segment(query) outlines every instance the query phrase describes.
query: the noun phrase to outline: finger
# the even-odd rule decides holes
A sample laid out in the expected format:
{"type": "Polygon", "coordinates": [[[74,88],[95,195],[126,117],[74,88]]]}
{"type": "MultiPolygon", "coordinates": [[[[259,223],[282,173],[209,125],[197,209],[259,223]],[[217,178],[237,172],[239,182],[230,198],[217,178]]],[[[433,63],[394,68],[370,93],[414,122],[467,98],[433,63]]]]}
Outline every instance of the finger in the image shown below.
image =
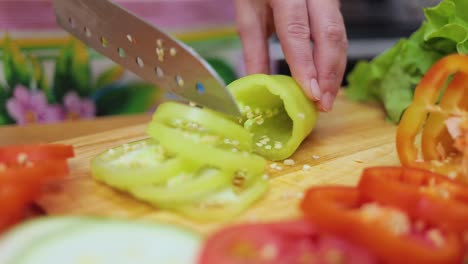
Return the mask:
{"type": "Polygon", "coordinates": [[[239,34],[243,48],[243,55],[246,66],[246,70],[248,74],[262,73],[269,74],[269,58],[268,39],[267,24],[265,18],[265,13],[268,6],[262,1],[255,2],[257,1],[235,0],[236,16],[236,20],[239,34]]]}
{"type": "Polygon", "coordinates": [[[308,0],[308,6],[311,29],[314,42],[313,54],[318,75],[318,82],[321,89],[322,96],[319,105],[322,111],[328,111],[332,109],[333,103],[340,88],[346,66],[347,56],[347,38],[343,18],[340,12],[339,5],[339,1],[335,0],[308,0]]]}
{"type": "Polygon", "coordinates": [[[308,16],[306,0],[271,0],[271,5],[273,10],[277,34],[281,44],[287,62],[290,68],[293,77],[301,86],[308,97],[313,100],[319,100],[321,96],[317,80],[317,75],[312,55],[311,38],[311,33],[308,16]]]}

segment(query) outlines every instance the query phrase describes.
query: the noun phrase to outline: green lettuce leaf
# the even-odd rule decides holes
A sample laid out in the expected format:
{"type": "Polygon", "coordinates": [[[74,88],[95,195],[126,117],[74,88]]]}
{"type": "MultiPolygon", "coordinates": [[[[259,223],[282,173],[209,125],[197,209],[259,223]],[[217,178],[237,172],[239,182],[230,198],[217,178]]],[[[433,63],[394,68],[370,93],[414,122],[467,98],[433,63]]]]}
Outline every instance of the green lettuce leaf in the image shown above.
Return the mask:
{"type": "Polygon", "coordinates": [[[386,112],[388,120],[394,123],[398,123],[401,116],[413,99],[414,89],[426,72],[433,64],[444,56],[453,53],[468,54],[468,48],[468,4],[467,0],[443,0],[437,6],[424,8],[425,20],[417,30],[407,38],[400,39],[395,45],[369,61],[359,61],[347,77],[348,85],[345,91],[348,98],[359,102],[374,101],[381,103],[386,112]]]}
{"type": "Polygon", "coordinates": [[[424,11],[428,23],[428,27],[424,36],[424,41],[435,49],[448,53],[457,52],[463,54],[468,54],[468,2],[465,0],[446,0],[433,7],[427,8],[424,11]]]}

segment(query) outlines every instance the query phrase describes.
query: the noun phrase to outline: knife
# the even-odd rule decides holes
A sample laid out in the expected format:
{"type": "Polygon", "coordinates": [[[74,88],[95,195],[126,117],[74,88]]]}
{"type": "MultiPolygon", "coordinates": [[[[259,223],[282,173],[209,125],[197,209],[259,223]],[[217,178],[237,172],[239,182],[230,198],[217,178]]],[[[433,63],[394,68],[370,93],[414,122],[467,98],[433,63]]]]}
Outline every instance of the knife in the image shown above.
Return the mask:
{"type": "Polygon", "coordinates": [[[56,17],[57,23],[67,31],[95,50],[143,79],[192,102],[205,107],[234,116],[240,116],[240,112],[237,104],[222,79],[210,65],[193,49],[154,26],[138,17],[134,14],[115,3],[105,0],[53,0],[53,6],[56,17]]]}

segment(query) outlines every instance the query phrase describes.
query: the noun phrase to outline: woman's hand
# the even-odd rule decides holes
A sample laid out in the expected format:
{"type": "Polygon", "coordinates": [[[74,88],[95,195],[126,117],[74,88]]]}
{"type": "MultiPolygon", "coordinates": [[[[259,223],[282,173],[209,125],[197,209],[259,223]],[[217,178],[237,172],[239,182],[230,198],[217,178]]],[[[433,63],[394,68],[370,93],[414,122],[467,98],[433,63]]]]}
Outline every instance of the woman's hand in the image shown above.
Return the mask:
{"type": "Polygon", "coordinates": [[[275,31],[278,36],[287,62],[291,70],[292,76],[301,86],[308,97],[316,102],[321,111],[330,111],[337,93],[340,87],[346,65],[347,53],[347,40],[345,28],[338,0],[235,0],[239,33],[243,44],[244,56],[248,74],[261,73],[269,73],[269,58],[268,39],[275,31]],[[311,40],[313,40],[314,46],[312,49],[311,40]]]}

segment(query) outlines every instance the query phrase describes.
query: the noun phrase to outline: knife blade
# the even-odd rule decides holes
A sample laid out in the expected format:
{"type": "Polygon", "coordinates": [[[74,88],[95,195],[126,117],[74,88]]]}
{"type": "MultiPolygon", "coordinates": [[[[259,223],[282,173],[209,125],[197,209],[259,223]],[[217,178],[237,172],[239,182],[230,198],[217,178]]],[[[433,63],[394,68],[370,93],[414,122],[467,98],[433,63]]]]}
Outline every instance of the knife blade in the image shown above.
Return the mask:
{"type": "Polygon", "coordinates": [[[57,22],[61,27],[93,49],[145,80],[190,101],[202,106],[234,116],[240,116],[239,108],[224,82],[214,69],[193,49],[117,4],[106,0],[52,0],[57,22]]]}

